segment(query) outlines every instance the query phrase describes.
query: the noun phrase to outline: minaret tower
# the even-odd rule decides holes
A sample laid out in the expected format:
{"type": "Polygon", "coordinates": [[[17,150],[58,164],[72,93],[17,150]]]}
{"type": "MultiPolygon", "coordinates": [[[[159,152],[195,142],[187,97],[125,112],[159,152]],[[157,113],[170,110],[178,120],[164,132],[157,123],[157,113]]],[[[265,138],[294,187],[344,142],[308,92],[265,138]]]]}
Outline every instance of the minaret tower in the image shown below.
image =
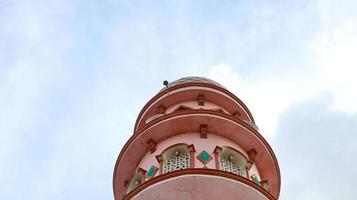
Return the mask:
{"type": "Polygon", "coordinates": [[[200,77],[187,77],[175,81],[168,84],[146,104],[139,114],[135,124],[133,135],[124,146],[119,155],[114,169],[113,186],[115,200],[222,200],[278,200],[280,189],[280,173],[278,163],[272,149],[259,132],[251,113],[241,100],[221,85],[211,80],[200,77]]]}

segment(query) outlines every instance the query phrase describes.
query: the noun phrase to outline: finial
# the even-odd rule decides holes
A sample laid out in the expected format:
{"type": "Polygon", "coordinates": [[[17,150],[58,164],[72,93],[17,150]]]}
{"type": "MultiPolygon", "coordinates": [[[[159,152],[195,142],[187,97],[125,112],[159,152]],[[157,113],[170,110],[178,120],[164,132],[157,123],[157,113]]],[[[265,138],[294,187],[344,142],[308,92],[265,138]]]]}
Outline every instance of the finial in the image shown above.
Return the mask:
{"type": "MultiPolygon", "coordinates": [[[[169,84],[169,83],[166,79],[165,81],[164,79],[163,84],[166,88],[167,89],[169,84]]],[[[167,95],[168,93],[169,95],[169,90],[167,90],[167,95]]]]}

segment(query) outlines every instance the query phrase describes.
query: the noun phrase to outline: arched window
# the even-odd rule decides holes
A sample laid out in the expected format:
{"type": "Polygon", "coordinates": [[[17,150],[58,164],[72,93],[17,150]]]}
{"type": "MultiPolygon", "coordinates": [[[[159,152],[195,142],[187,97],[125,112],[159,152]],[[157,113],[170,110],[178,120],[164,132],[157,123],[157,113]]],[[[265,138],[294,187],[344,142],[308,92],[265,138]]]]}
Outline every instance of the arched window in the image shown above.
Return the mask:
{"type": "Polygon", "coordinates": [[[140,168],[139,168],[132,178],[128,185],[127,191],[127,195],[129,193],[137,187],[144,182],[145,178],[146,171],[140,168]]]}
{"type": "Polygon", "coordinates": [[[158,159],[160,162],[162,167],[161,172],[163,173],[167,173],[178,170],[191,168],[193,165],[193,160],[192,158],[194,150],[192,145],[180,144],[178,144],[166,150],[160,155],[158,159]]]}
{"type": "Polygon", "coordinates": [[[190,163],[190,157],[189,153],[185,151],[181,151],[177,149],[176,149],[173,154],[170,155],[164,162],[163,173],[166,173],[182,169],[186,169],[190,168],[191,164],[190,163]]]}
{"type": "Polygon", "coordinates": [[[221,157],[220,162],[220,169],[224,171],[230,172],[238,175],[242,175],[242,170],[238,163],[234,161],[234,156],[232,155],[228,155],[225,157],[221,157]]]}
{"type": "Polygon", "coordinates": [[[217,160],[217,166],[220,170],[228,172],[245,177],[247,178],[248,176],[247,172],[247,168],[250,164],[250,161],[247,160],[245,156],[236,150],[232,148],[228,147],[223,147],[221,148],[216,148],[215,153],[217,157],[216,162],[217,160]]]}

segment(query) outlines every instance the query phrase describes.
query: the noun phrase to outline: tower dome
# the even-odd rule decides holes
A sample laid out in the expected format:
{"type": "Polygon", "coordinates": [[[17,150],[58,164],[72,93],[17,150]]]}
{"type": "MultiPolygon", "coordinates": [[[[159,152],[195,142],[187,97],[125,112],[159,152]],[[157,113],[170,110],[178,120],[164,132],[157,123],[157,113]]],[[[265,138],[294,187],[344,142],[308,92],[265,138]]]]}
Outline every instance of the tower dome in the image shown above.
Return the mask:
{"type": "Polygon", "coordinates": [[[114,169],[113,182],[114,195],[116,200],[125,199],[146,200],[175,199],[221,199],[232,200],[238,197],[242,200],[278,200],[280,189],[280,173],[278,163],[270,146],[258,131],[252,115],[249,110],[241,100],[221,85],[209,79],[200,77],[185,77],[172,82],[158,92],[143,108],[139,114],[135,124],[133,135],[124,146],[119,155],[114,169]]]}
{"type": "MultiPolygon", "coordinates": [[[[215,85],[219,87],[225,88],[223,86],[216,82],[210,79],[204,77],[194,76],[190,76],[188,77],[181,78],[172,82],[168,84],[168,87],[172,87],[176,85],[198,83],[203,83],[215,85]]],[[[161,89],[163,90],[167,89],[165,88],[161,89]]]]}

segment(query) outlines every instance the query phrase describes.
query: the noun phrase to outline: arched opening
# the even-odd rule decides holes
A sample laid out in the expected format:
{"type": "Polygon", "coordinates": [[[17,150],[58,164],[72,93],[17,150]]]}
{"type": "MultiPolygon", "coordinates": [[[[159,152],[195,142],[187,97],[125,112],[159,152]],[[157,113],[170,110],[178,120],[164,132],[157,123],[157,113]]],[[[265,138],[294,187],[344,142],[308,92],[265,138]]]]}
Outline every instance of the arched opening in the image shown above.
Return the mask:
{"type": "Polygon", "coordinates": [[[127,190],[127,194],[129,193],[137,187],[142,183],[144,182],[145,176],[146,171],[140,168],[139,168],[132,178],[128,186],[127,190]]]}
{"type": "Polygon", "coordinates": [[[192,145],[181,144],[177,144],[167,149],[161,154],[160,159],[162,163],[161,165],[162,167],[161,172],[163,173],[167,173],[178,170],[187,169],[193,167],[193,158],[192,160],[194,149],[192,145]]]}
{"type": "Polygon", "coordinates": [[[248,161],[244,155],[238,151],[232,148],[228,147],[221,147],[216,153],[217,158],[218,157],[217,162],[218,160],[217,166],[220,170],[224,171],[238,175],[248,178],[247,166],[249,165],[248,161]]]}

